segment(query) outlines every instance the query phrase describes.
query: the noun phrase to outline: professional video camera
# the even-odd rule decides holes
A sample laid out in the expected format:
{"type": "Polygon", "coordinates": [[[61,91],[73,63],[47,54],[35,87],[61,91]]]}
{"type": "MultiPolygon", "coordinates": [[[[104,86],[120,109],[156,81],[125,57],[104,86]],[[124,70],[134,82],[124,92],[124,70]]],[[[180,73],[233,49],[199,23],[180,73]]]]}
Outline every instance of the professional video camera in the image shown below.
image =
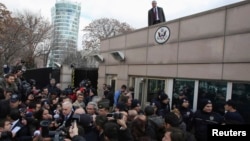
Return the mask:
{"type": "Polygon", "coordinates": [[[53,138],[53,141],[64,141],[65,135],[66,137],[66,132],[67,132],[65,128],[65,123],[64,123],[58,128],[54,131],[50,131],[49,128],[50,123],[51,125],[51,121],[47,120],[44,120],[40,122],[40,126],[42,127],[42,131],[41,133],[42,137],[49,137],[53,138]]]}
{"type": "Polygon", "coordinates": [[[84,128],[85,128],[85,129],[93,126],[93,117],[91,115],[87,114],[74,114],[72,117],[72,125],[73,127],[75,121],[77,124],[78,125],[79,125],[84,128]]]}
{"type": "Polygon", "coordinates": [[[111,113],[107,114],[107,117],[111,117],[115,119],[115,120],[120,119],[122,119],[123,116],[122,113],[121,113],[113,112],[115,113],[111,113]]]}

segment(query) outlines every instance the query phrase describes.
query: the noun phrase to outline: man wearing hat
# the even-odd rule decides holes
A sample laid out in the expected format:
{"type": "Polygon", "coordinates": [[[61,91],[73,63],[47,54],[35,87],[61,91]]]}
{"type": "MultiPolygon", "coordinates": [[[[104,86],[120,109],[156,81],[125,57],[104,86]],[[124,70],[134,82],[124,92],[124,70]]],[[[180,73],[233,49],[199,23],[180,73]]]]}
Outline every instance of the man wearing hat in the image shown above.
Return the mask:
{"type": "Polygon", "coordinates": [[[172,107],[173,105],[173,110],[175,108],[179,108],[180,107],[182,103],[182,99],[185,98],[187,98],[183,90],[181,90],[178,95],[179,96],[176,96],[174,97],[172,107]]]}
{"type": "Polygon", "coordinates": [[[22,103],[20,94],[19,94],[14,93],[13,95],[12,93],[10,100],[9,101],[10,105],[9,103],[10,107],[11,108],[23,108],[27,107],[23,104],[22,103]]]}
{"type": "Polygon", "coordinates": [[[161,93],[159,96],[159,103],[156,103],[156,105],[157,109],[156,114],[160,116],[165,117],[166,114],[170,112],[170,106],[169,102],[170,100],[167,94],[165,93],[161,93]]]}
{"type": "Polygon", "coordinates": [[[195,133],[195,138],[196,136],[197,141],[207,141],[207,125],[216,124],[224,124],[224,122],[223,117],[219,114],[215,112],[213,112],[213,105],[211,101],[212,100],[207,99],[203,99],[200,104],[200,110],[197,110],[194,115],[193,121],[193,125],[195,133]]]}
{"type": "Polygon", "coordinates": [[[98,115],[106,116],[109,112],[109,103],[105,103],[101,101],[98,103],[98,115]]]}
{"type": "Polygon", "coordinates": [[[188,99],[186,98],[182,98],[180,101],[180,107],[179,105],[178,109],[182,117],[183,122],[186,124],[186,129],[187,131],[191,131],[191,130],[193,115],[194,114],[191,108],[190,109],[190,104],[188,99]]]}
{"type": "Polygon", "coordinates": [[[0,120],[1,119],[7,118],[5,117],[10,113],[10,109],[13,108],[19,108],[21,104],[21,100],[19,95],[14,93],[14,94],[11,95],[10,99],[6,100],[4,100],[0,101],[0,114],[1,112],[0,116],[0,120]]]}

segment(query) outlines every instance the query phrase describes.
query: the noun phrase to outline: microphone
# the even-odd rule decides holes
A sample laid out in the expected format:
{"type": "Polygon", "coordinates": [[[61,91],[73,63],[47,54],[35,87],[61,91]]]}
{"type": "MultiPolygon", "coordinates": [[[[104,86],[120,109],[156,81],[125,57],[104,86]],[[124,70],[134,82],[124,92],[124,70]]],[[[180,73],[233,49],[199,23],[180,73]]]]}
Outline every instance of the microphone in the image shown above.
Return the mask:
{"type": "Polygon", "coordinates": [[[61,119],[60,112],[57,110],[52,111],[54,112],[54,114],[53,118],[56,120],[57,120],[61,119]]]}
{"type": "Polygon", "coordinates": [[[57,130],[60,130],[65,127],[66,121],[65,119],[62,124],[57,130]]]}
{"type": "Polygon", "coordinates": [[[53,119],[57,119],[56,120],[60,118],[59,114],[55,114],[53,117],[55,118],[53,119]]]}

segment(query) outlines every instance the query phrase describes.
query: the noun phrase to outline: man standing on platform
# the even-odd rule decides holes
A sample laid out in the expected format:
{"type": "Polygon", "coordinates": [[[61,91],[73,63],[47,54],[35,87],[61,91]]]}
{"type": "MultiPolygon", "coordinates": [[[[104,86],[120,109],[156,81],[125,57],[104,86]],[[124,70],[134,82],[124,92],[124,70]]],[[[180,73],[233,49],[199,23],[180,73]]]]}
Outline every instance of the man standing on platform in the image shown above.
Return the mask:
{"type": "Polygon", "coordinates": [[[163,8],[157,6],[157,2],[154,0],[152,2],[152,7],[148,12],[148,26],[149,26],[163,22],[165,22],[165,17],[164,13],[163,8]]]}

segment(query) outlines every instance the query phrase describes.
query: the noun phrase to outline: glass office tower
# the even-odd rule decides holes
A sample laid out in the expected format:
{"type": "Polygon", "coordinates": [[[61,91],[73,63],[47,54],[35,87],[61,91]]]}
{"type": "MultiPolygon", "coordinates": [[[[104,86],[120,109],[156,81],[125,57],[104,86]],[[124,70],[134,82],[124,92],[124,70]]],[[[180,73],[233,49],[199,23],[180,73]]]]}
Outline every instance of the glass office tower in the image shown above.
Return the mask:
{"type": "Polygon", "coordinates": [[[51,46],[51,50],[49,55],[48,64],[47,66],[52,67],[54,67],[56,63],[57,64],[62,64],[63,60],[69,55],[76,52],[77,50],[78,37],[79,23],[79,19],[81,10],[81,6],[80,3],[74,1],[68,0],[57,0],[55,6],[52,8],[51,13],[52,17],[53,33],[53,37],[51,46]]]}

